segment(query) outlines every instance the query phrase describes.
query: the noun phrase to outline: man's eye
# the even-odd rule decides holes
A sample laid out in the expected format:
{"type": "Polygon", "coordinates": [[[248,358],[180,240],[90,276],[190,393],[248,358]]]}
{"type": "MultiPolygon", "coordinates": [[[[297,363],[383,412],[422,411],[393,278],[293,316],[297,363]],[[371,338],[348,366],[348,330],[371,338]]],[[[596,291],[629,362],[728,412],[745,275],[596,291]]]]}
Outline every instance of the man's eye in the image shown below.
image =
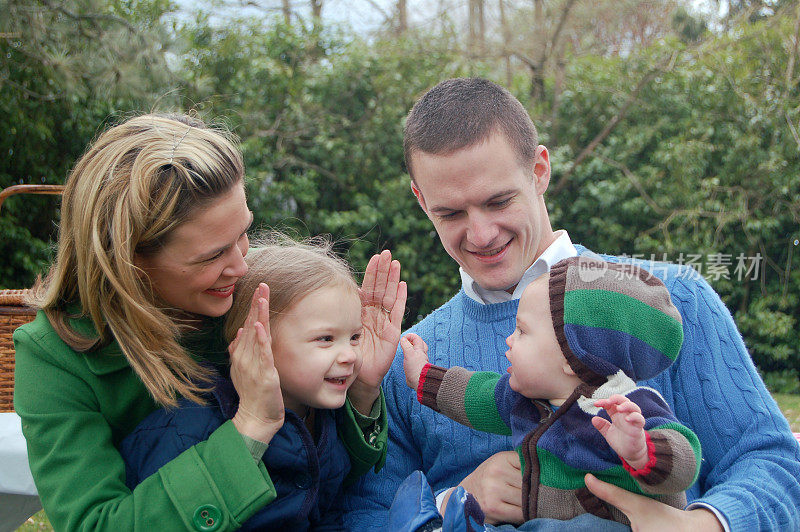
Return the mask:
{"type": "Polygon", "coordinates": [[[444,214],[440,214],[439,217],[444,220],[448,220],[453,219],[457,217],[460,211],[455,211],[448,213],[444,214]]]}
{"type": "Polygon", "coordinates": [[[506,199],[490,203],[489,206],[493,208],[502,208],[506,206],[510,203],[511,199],[512,198],[506,198],[506,199]]]}
{"type": "Polygon", "coordinates": [[[220,251],[215,254],[204,261],[205,262],[211,262],[217,259],[223,255],[224,251],[220,251]]]}
{"type": "Polygon", "coordinates": [[[358,343],[360,341],[361,335],[362,334],[359,333],[352,335],[350,340],[354,343],[358,343]]]}

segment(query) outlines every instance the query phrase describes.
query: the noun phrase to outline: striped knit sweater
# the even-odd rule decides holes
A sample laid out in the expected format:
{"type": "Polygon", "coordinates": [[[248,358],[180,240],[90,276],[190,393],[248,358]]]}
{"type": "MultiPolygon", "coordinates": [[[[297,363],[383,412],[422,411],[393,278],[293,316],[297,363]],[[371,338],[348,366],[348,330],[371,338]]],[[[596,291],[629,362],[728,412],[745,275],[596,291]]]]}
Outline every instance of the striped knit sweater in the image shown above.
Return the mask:
{"type": "MultiPolygon", "coordinates": [[[[679,357],[667,370],[641,384],[657,389],[681,422],[695,431],[703,447],[703,462],[697,482],[687,490],[687,500],[710,504],[720,511],[733,530],[796,530],[800,521],[800,450],[787,422],[761,381],[730,315],[712,288],[690,268],[657,264],[651,271],[664,281],[683,319],[684,341],[679,357]]],[[[385,530],[387,513],[399,484],[415,470],[423,471],[435,492],[456,485],[486,459],[495,453],[513,448],[510,437],[472,430],[420,404],[406,384],[402,354],[400,350],[384,381],[390,438],[386,464],[379,474],[367,473],[347,492],[342,502],[348,529],[364,531],[385,530]]],[[[504,373],[508,367],[505,339],[513,331],[518,300],[484,305],[469,298],[463,290],[411,329],[427,342],[429,359],[433,364],[504,373]]],[[[577,245],[581,254],[587,250],[577,245]]]]}
{"type": "Polygon", "coordinates": [[[615,508],[605,504],[588,491],[584,483],[584,474],[592,473],[599,478],[634,492],[650,496],[682,509],[686,503],[684,490],[694,483],[700,466],[700,446],[695,434],[679,423],[661,396],[654,389],[639,387],[621,371],[597,389],[581,384],[564,404],[553,412],[546,401],[531,400],[512,390],[509,385],[509,376],[486,372],[472,372],[459,367],[447,369],[427,364],[420,381],[418,397],[423,404],[471,428],[500,435],[510,435],[523,467],[522,509],[526,520],[542,517],[566,520],[588,512],[603,518],[630,524],[625,515],[615,508]],[[616,393],[624,394],[641,407],[644,416],[650,461],[645,467],[636,471],[622,461],[590,422],[594,414],[609,418],[592,403],[616,393]]]}

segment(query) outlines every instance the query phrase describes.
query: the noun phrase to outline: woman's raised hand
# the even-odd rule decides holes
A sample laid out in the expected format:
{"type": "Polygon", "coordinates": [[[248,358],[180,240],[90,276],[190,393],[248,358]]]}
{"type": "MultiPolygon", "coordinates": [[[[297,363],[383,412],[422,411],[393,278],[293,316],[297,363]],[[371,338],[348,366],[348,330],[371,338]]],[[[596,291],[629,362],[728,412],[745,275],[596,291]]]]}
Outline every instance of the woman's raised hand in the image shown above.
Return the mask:
{"type": "Polygon", "coordinates": [[[278,373],[274,366],[269,325],[269,288],[262,282],[254,293],[249,314],[244,324],[229,347],[231,363],[231,379],[239,397],[239,407],[233,419],[234,424],[240,433],[254,439],[268,443],[283,425],[284,419],[284,408],[278,373]]]}
{"type": "Polygon", "coordinates": [[[407,284],[400,280],[400,262],[392,259],[390,251],[385,250],[373,256],[367,266],[360,291],[362,309],[361,316],[363,328],[362,343],[363,362],[359,374],[348,392],[351,402],[356,409],[363,414],[369,414],[372,406],[379,395],[379,387],[395,356],[401,331],[401,327],[407,296],[407,284]]]}

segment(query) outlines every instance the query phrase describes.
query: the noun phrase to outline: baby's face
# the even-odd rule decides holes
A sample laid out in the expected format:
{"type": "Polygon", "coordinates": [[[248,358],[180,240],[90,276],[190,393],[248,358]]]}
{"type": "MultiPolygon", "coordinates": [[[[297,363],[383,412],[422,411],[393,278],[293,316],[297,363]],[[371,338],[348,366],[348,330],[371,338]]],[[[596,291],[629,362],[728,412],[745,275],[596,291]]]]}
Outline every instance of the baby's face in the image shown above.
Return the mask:
{"type": "Polygon", "coordinates": [[[550,312],[548,289],[548,276],[545,275],[532,283],[525,289],[520,300],[516,321],[515,332],[505,340],[510,349],[505,353],[512,365],[508,370],[511,375],[509,383],[512,389],[527,397],[550,400],[556,402],[565,400],[580,382],[571,370],[557,342],[550,312]]]}

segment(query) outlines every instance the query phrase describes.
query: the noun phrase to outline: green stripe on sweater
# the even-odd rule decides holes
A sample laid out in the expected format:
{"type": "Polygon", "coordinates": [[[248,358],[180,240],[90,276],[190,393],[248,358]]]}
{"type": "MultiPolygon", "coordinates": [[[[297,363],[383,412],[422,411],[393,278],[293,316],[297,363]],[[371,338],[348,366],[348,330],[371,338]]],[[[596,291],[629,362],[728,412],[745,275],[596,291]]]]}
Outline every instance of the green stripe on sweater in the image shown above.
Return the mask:
{"type": "Polygon", "coordinates": [[[674,361],[678,354],[674,347],[681,345],[683,336],[681,324],[675,319],[632,297],[615,292],[602,290],[573,290],[565,293],[565,306],[564,323],[596,327],[625,332],[652,346],[674,361]],[[615,312],[599,312],[598,309],[603,309],[613,307],[615,312]]]}
{"type": "Polygon", "coordinates": [[[615,466],[605,471],[599,472],[593,472],[570,467],[555,455],[544,449],[537,448],[537,453],[540,465],[540,481],[543,485],[566,490],[574,490],[585,486],[584,476],[590,472],[599,479],[623,488],[634,493],[645,494],[622,465],[615,466]]]}
{"type": "Polygon", "coordinates": [[[466,414],[471,426],[482,431],[511,436],[511,428],[505,424],[498,412],[495,400],[494,390],[502,375],[491,372],[475,372],[471,377],[467,385],[464,401],[466,414]]]}

